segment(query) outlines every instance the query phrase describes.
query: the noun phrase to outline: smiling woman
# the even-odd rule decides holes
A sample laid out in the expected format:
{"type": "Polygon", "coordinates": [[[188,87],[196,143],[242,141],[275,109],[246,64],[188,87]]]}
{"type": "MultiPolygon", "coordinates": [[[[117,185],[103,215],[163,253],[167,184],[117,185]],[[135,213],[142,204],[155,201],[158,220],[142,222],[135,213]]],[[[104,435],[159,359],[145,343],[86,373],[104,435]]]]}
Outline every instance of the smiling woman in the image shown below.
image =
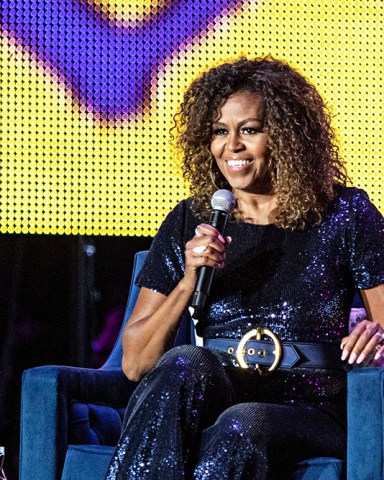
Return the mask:
{"type": "Polygon", "coordinates": [[[272,58],[242,59],[213,68],[194,81],[184,97],[177,120],[185,177],[192,185],[192,196],[178,204],[163,222],[136,282],[142,289],[123,336],[123,369],[129,380],[142,380],[128,404],[124,429],[109,468],[107,479],[176,480],[244,480],[291,479],[297,461],[319,456],[345,458],[346,441],[346,364],[362,364],[367,358],[384,356],[384,252],[384,219],[362,190],[345,186],[347,176],[336,146],[328,112],[318,92],[305,78],[287,64],[272,58]],[[204,347],[188,345],[172,348],[181,317],[190,307],[199,270],[202,266],[215,268],[215,276],[207,304],[196,313],[198,335],[203,337],[204,347]],[[225,237],[209,223],[208,200],[217,187],[230,190],[238,203],[234,215],[228,220],[225,237]],[[369,316],[348,334],[348,321],[355,290],[359,289],[369,316]],[[209,172],[214,169],[214,183],[209,172]]]}

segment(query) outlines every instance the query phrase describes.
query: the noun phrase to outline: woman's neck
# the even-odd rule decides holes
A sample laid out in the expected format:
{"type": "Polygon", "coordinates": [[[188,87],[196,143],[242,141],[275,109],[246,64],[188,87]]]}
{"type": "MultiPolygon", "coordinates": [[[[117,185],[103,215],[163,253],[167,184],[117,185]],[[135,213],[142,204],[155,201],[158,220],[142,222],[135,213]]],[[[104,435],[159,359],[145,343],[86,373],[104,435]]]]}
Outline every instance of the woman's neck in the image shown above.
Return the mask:
{"type": "Polygon", "coordinates": [[[277,207],[277,195],[272,192],[269,194],[253,194],[234,190],[234,193],[237,199],[238,209],[244,221],[250,223],[263,225],[268,224],[272,224],[275,222],[275,218],[277,207]]]}

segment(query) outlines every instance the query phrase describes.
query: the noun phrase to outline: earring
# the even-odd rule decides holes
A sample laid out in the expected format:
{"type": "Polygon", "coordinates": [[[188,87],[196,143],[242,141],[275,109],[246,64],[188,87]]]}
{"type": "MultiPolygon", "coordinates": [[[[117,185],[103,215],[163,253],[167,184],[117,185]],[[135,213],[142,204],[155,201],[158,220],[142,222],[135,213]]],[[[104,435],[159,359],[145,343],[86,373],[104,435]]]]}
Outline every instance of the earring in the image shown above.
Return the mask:
{"type": "Polygon", "coordinates": [[[215,173],[213,171],[213,166],[214,158],[212,157],[210,162],[210,166],[209,170],[211,181],[217,190],[221,189],[216,185],[215,178],[215,173]]]}

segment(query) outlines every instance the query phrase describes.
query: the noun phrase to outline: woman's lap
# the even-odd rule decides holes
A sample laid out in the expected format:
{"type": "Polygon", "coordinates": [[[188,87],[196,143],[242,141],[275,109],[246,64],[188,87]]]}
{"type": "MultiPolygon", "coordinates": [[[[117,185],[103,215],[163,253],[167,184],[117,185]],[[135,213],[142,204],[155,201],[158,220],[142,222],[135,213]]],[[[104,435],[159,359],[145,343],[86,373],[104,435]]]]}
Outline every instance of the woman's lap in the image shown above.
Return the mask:
{"type": "Polygon", "coordinates": [[[342,428],[325,412],[310,406],[274,405],[257,402],[242,403],[233,384],[233,366],[230,370],[220,356],[205,348],[187,345],[173,348],[161,358],[154,370],[141,381],[128,404],[123,433],[109,469],[108,480],[123,479],[158,480],[163,477],[169,480],[179,480],[183,478],[241,480],[270,478],[267,465],[278,457],[280,463],[285,456],[287,464],[300,452],[298,460],[310,457],[310,453],[337,456],[345,451],[342,428]],[[333,437],[329,427],[338,434],[333,437]],[[256,476],[252,471],[261,471],[256,476]]]}

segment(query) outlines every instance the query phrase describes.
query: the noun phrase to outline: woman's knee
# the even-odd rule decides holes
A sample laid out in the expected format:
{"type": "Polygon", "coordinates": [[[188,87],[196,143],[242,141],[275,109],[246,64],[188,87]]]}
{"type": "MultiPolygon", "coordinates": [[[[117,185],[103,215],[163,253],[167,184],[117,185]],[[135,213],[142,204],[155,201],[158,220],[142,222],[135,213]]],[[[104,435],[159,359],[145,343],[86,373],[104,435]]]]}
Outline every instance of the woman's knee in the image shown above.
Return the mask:
{"type": "Polygon", "coordinates": [[[221,435],[227,435],[240,437],[245,440],[260,439],[270,436],[272,417],[269,409],[270,405],[262,403],[253,402],[251,403],[242,403],[234,405],[225,410],[218,418],[213,428],[221,435]]]}
{"type": "Polygon", "coordinates": [[[204,373],[211,371],[216,367],[221,366],[216,356],[209,350],[205,348],[192,345],[182,345],[173,348],[164,354],[159,361],[156,368],[169,368],[177,371],[184,370],[204,373]]]}
{"type": "Polygon", "coordinates": [[[165,383],[174,385],[187,386],[190,392],[195,391],[203,392],[208,395],[212,402],[223,406],[233,404],[234,393],[232,384],[220,359],[210,350],[204,347],[189,345],[181,345],[173,348],[164,354],[153,371],[151,375],[159,378],[165,383]]]}

